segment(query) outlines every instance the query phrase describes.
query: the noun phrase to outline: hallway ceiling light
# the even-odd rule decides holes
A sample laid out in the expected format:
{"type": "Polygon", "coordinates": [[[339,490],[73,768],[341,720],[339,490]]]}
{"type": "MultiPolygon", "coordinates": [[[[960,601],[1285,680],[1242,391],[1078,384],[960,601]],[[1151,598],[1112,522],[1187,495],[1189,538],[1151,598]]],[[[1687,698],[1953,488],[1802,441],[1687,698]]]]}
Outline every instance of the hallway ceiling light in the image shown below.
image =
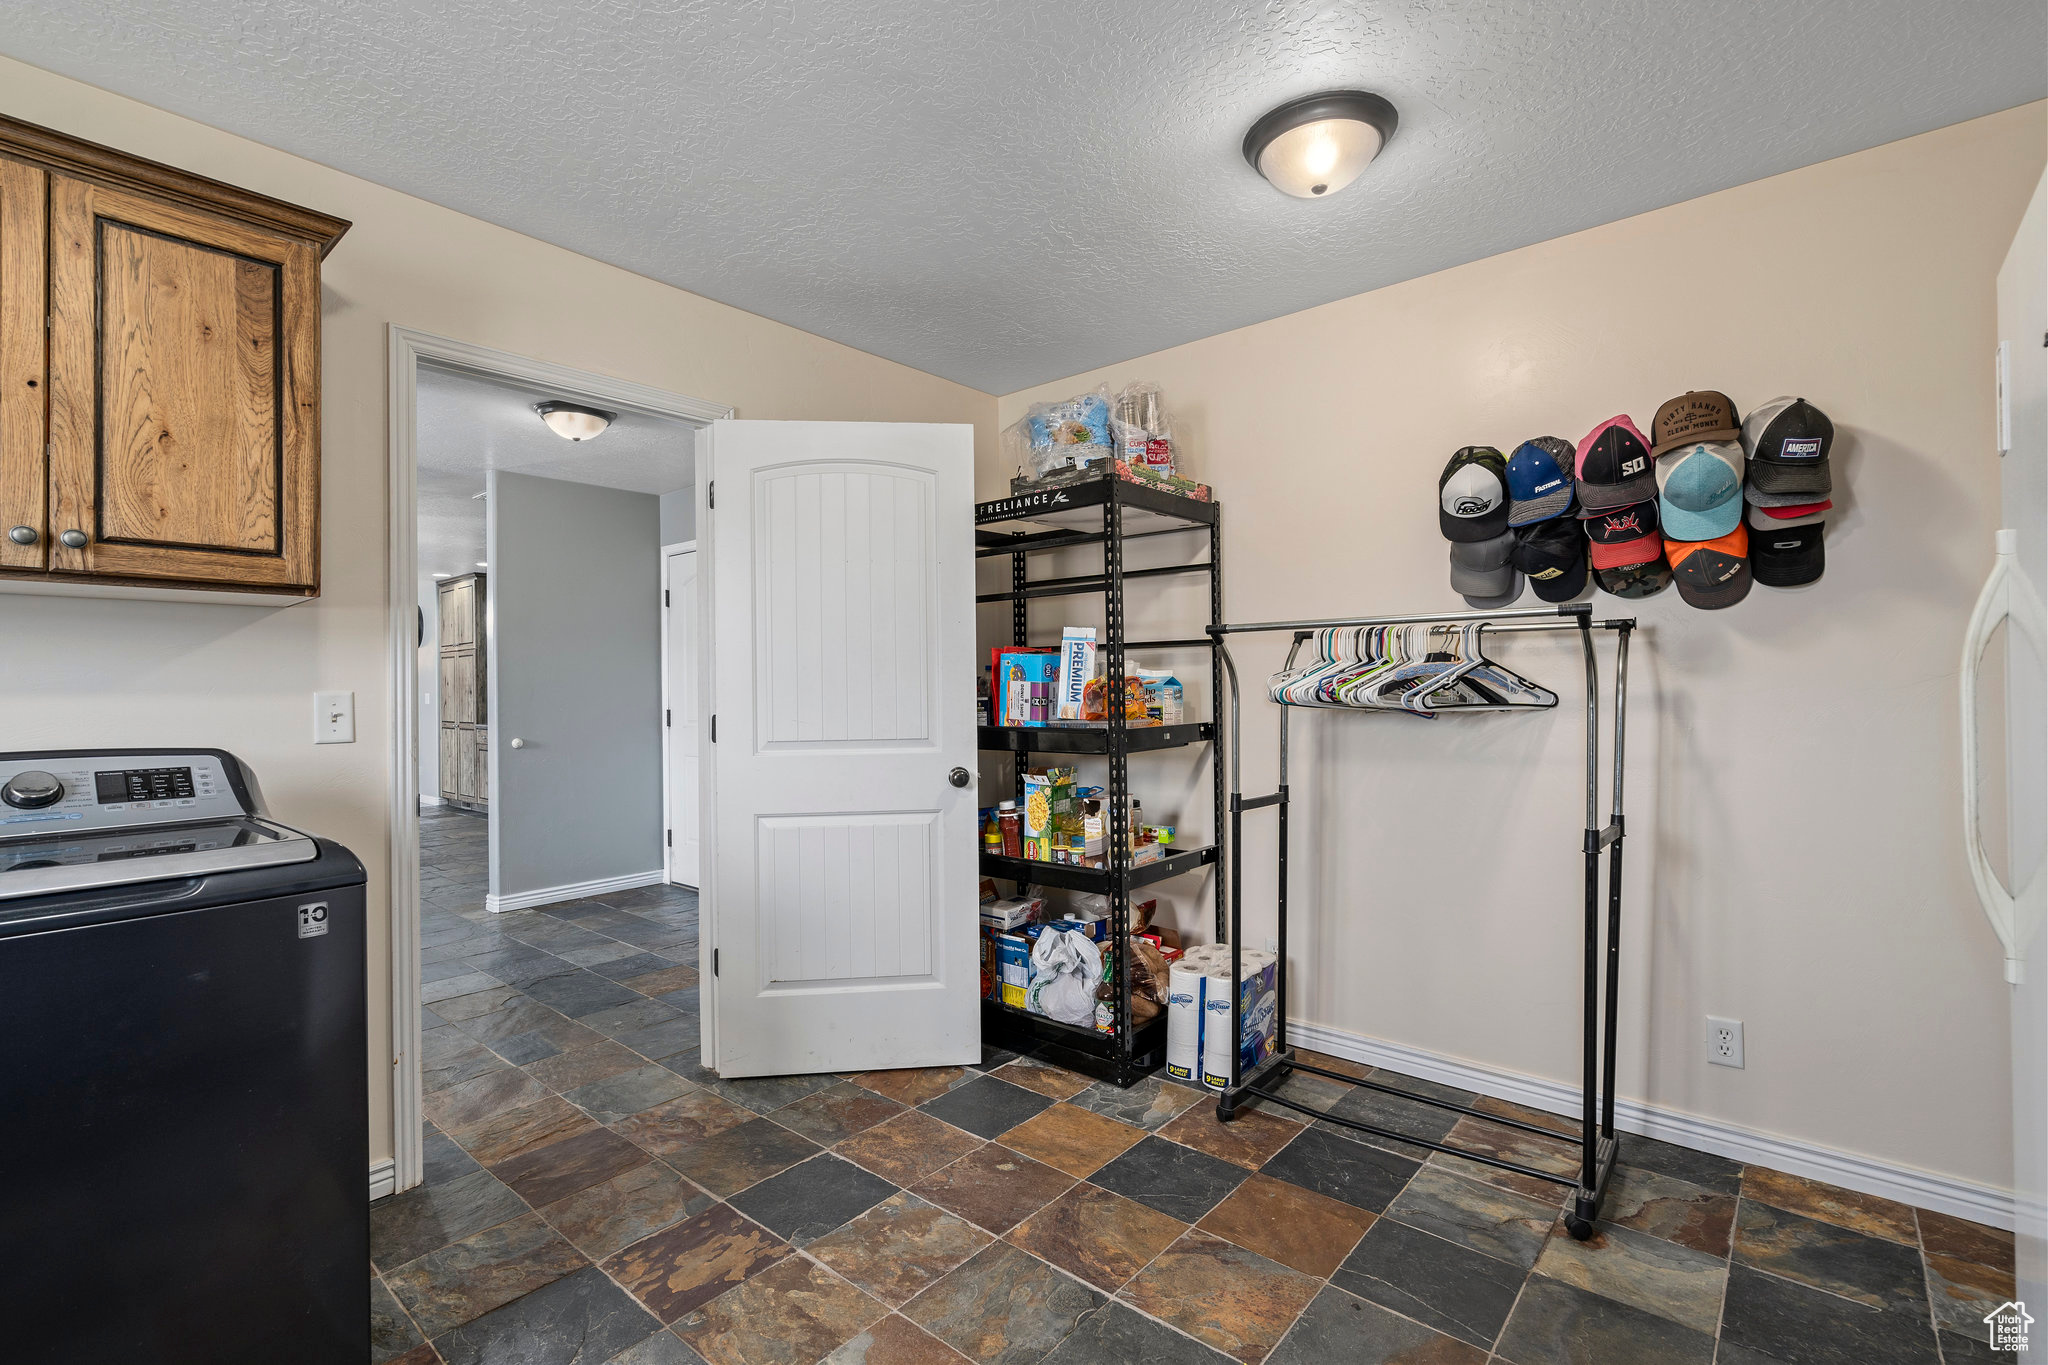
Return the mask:
{"type": "Polygon", "coordinates": [[[590,439],[604,432],[615,418],[615,414],[570,403],[551,401],[536,405],[535,410],[552,431],[565,439],[578,442],[590,439]]]}
{"type": "Polygon", "coordinates": [[[1394,106],[1384,98],[1364,91],[1336,90],[1301,97],[1273,109],[1256,121],[1245,137],[1242,151],[1248,163],[1284,194],[1302,198],[1322,198],[1349,185],[1375,159],[1394,132],[1398,119],[1394,106]]]}

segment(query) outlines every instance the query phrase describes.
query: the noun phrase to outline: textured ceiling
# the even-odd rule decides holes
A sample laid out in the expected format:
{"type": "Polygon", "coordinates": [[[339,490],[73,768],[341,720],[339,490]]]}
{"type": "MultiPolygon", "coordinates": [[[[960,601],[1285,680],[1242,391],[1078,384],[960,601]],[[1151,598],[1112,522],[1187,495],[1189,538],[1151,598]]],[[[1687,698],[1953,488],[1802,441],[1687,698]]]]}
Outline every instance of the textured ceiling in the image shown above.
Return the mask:
{"type": "Polygon", "coordinates": [[[694,431],[688,424],[632,414],[621,415],[601,436],[575,444],[555,435],[532,410],[533,404],[552,398],[573,400],[576,395],[527,389],[422,366],[419,377],[417,407],[419,574],[423,583],[436,573],[457,575],[471,571],[486,558],[486,502],[481,498],[488,470],[493,469],[658,495],[691,486],[694,478],[694,431]]]}
{"type": "Polygon", "coordinates": [[[700,0],[71,0],[6,6],[1,52],[996,394],[1288,312],[2038,98],[2048,91],[2048,9],[2037,0],[1795,0],[1396,0],[1342,4],[1296,0],[827,0],[716,5],[700,0]],[[1279,100],[1336,85],[1363,85],[1395,101],[1402,125],[1386,154],[1353,188],[1326,201],[1292,201],[1255,178],[1237,150],[1249,122],[1279,100]]]}

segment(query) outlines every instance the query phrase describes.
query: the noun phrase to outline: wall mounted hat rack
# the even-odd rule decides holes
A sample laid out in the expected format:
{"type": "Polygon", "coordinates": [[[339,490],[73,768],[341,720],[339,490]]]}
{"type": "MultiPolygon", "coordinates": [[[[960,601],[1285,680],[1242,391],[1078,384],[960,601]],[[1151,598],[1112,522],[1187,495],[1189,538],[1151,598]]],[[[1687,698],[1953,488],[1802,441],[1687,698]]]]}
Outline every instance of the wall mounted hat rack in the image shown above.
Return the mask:
{"type": "Polygon", "coordinates": [[[1589,1238],[1619,1148],[1614,1125],[1623,831],[1623,764],[1628,650],[1634,619],[1593,620],[1589,603],[1567,603],[1554,608],[1211,625],[1229,684],[1228,876],[1232,1038],[1242,1039],[1242,820],[1244,812],[1273,807],[1278,820],[1276,1033],[1274,1052],[1244,1073],[1241,1047],[1231,1048],[1231,1081],[1218,1100],[1218,1118],[1228,1123],[1247,1104],[1261,1100],[1348,1128],[1459,1156],[1486,1165],[1573,1189],[1565,1226],[1575,1239],[1589,1238]],[[1288,920],[1288,704],[1279,709],[1279,784],[1273,793],[1247,798],[1241,793],[1239,687],[1234,663],[1223,637],[1235,634],[1292,632],[1295,640],[1286,665],[1291,670],[1300,647],[1318,630],[1411,625],[1478,627],[1490,632],[1572,630],[1580,635],[1586,671],[1586,820],[1584,834],[1584,937],[1583,1086],[1577,1172],[1569,1176],[1445,1142],[1430,1141],[1308,1107],[1278,1092],[1291,1072],[1306,1072],[1466,1115],[1550,1141],[1572,1144],[1575,1139],[1539,1125],[1338,1073],[1301,1061],[1289,1041],[1287,1006],[1288,920]],[[1598,824],[1599,686],[1593,631],[1613,631],[1616,639],[1611,774],[1611,817],[1605,826],[1598,824]],[[1608,851],[1604,982],[1599,911],[1601,850],[1608,851]]]}

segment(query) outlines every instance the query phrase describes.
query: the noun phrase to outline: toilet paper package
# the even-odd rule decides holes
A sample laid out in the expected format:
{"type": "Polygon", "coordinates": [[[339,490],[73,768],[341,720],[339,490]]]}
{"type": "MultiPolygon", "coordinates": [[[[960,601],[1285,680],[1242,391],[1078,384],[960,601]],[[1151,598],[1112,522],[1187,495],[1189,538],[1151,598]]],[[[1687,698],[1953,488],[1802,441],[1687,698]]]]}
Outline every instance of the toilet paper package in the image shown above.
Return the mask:
{"type": "Polygon", "coordinates": [[[1221,963],[1223,990],[1228,988],[1228,948],[1218,945],[1203,945],[1187,949],[1183,956],[1172,963],[1169,973],[1166,1067],[1169,1078],[1193,1081],[1200,1072],[1203,1011],[1210,974],[1221,963]]]}
{"type": "MultiPolygon", "coordinates": [[[[1271,952],[1247,951],[1242,954],[1239,990],[1240,1029],[1236,1044],[1241,1074],[1247,1074],[1277,1048],[1277,960],[1271,952]]],[[[1205,983],[1202,999],[1203,1016],[1200,1046],[1201,1084],[1219,1092],[1229,1085],[1231,1076],[1230,1001],[1231,974],[1227,951],[1205,983]]]]}

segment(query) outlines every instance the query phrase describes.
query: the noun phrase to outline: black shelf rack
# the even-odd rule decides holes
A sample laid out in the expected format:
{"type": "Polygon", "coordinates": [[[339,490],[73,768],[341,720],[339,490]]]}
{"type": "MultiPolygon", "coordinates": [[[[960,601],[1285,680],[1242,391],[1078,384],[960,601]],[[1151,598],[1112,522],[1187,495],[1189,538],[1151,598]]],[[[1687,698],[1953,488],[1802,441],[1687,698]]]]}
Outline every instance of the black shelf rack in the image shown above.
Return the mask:
{"type": "MultiPolygon", "coordinates": [[[[1218,1118],[1229,1123],[1241,1108],[1256,1102],[1272,1103],[1318,1120],[1437,1151],[1572,1189],[1564,1220],[1568,1232],[1579,1241],[1589,1238],[1619,1151],[1615,1106],[1623,837],[1623,771],[1629,642],[1637,623],[1633,618],[1594,620],[1589,603],[1570,602],[1552,608],[1216,625],[1210,632],[1220,643],[1227,634],[1293,632],[1295,652],[1320,628],[1421,624],[1482,624],[1499,631],[1575,630],[1582,645],[1586,682],[1586,795],[1584,832],[1583,1088],[1580,1132],[1567,1136],[1538,1125],[1318,1067],[1301,1060],[1289,1040],[1287,1007],[1288,947],[1288,705],[1279,707],[1279,783],[1274,792],[1246,799],[1239,788],[1239,697],[1235,666],[1226,648],[1219,662],[1230,678],[1228,845],[1240,847],[1244,812],[1273,807],[1278,820],[1276,1050],[1247,1073],[1242,1070],[1240,1048],[1231,1049],[1231,1082],[1218,1100],[1218,1118]],[[1443,1141],[1432,1141],[1312,1108],[1278,1092],[1290,1073],[1299,1071],[1394,1095],[1578,1148],[1578,1170],[1567,1176],[1443,1141]],[[1599,680],[1593,639],[1595,630],[1613,632],[1616,641],[1610,815],[1606,825],[1599,824],[1599,680]],[[1603,974],[1600,854],[1607,853],[1606,926],[1603,974]]],[[[1232,945],[1231,1037],[1241,1037],[1241,964],[1242,860],[1231,864],[1228,940],[1232,945]]]]}
{"type": "MultiPolygon", "coordinates": [[[[1098,647],[1110,698],[1122,698],[1130,651],[1202,651],[1208,655],[1212,700],[1222,697],[1223,642],[1212,631],[1222,623],[1221,509],[1215,503],[1115,478],[1103,478],[979,503],[976,508],[977,558],[1007,556],[1012,566],[1008,590],[979,594],[976,601],[1011,603],[1011,644],[1028,645],[1027,603],[1040,598],[1100,593],[1104,598],[1104,628],[1098,647]],[[1205,573],[1209,580],[1209,618],[1199,636],[1136,641],[1125,638],[1125,585],[1132,580],[1205,573]],[[1123,565],[1126,544],[1139,538],[1206,533],[1207,562],[1128,570],[1123,565]],[[1028,572],[1032,554],[1092,545],[1102,546],[1101,572],[1033,580],[1028,572]]],[[[1158,861],[1132,866],[1122,798],[1129,793],[1129,756],[1215,742],[1214,722],[1133,728],[1126,725],[1119,706],[1112,705],[1110,722],[1101,728],[981,727],[980,748],[1016,755],[1017,798],[1022,801],[1022,773],[1032,754],[1090,754],[1107,756],[1110,824],[1107,834],[1109,865],[1100,869],[982,854],[981,874],[1034,885],[1104,894],[1110,905],[1110,949],[1117,957],[1114,1028],[1108,1033],[1064,1024],[994,1001],[983,1001],[983,1038],[1127,1087],[1164,1064],[1166,1012],[1139,1028],[1132,1026],[1130,965],[1125,961],[1133,890],[1214,865],[1214,917],[1219,935],[1225,920],[1221,843],[1191,848],[1176,844],[1158,861]]],[[[1225,802],[1223,763],[1212,753],[1213,828],[1221,839],[1225,802]]]]}

